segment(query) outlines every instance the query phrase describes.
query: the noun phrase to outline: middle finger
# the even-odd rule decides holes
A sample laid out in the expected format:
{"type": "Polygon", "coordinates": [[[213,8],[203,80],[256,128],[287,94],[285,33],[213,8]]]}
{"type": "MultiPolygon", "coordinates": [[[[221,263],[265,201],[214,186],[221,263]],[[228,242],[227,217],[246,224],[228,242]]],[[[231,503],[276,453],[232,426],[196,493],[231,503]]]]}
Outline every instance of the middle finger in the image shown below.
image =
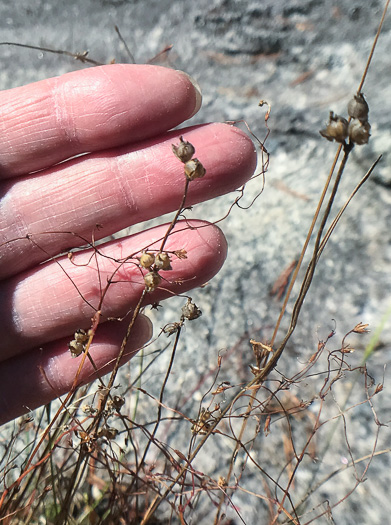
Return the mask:
{"type": "Polygon", "coordinates": [[[172,153],[171,143],[177,143],[180,133],[196,147],[196,154],[206,169],[205,177],[190,184],[186,205],[191,205],[231,191],[243,184],[252,174],[255,168],[256,158],[251,140],[239,129],[223,124],[210,124],[167,133],[156,139],[135,146],[112,150],[75,159],[40,173],[16,181],[4,182],[0,187],[0,192],[4,194],[0,210],[1,221],[0,240],[0,278],[4,278],[15,274],[63,251],[84,244],[92,238],[99,239],[131,225],[177,209],[182,198],[185,181],[183,166],[172,153]]]}

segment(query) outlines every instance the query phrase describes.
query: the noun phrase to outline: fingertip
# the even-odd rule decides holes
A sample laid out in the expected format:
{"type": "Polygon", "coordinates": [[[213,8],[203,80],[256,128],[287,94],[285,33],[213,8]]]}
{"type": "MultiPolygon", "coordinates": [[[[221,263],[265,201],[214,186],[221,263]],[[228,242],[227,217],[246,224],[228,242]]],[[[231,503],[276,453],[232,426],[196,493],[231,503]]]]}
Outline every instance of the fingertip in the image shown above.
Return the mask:
{"type": "Polygon", "coordinates": [[[257,152],[254,143],[248,134],[236,126],[228,123],[213,123],[211,125],[217,141],[223,150],[227,162],[232,169],[236,169],[238,174],[237,184],[246,182],[254,173],[257,165],[257,152]]]}
{"type": "Polygon", "coordinates": [[[212,278],[220,269],[223,265],[227,256],[228,244],[224,234],[220,228],[214,224],[203,221],[189,221],[189,226],[196,228],[196,235],[193,241],[192,253],[193,254],[193,263],[197,265],[198,268],[204,269],[206,268],[208,272],[208,279],[212,278]]]}
{"type": "Polygon", "coordinates": [[[187,222],[179,221],[173,230],[167,242],[167,250],[175,251],[179,247],[185,250],[186,254],[186,260],[176,260],[173,267],[175,272],[179,276],[185,281],[190,280],[192,288],[203,284],[214,277],[224,264],[227,254],[228,248],[228,244],[224,234],[219,227],[206,221],[198,220],[188,220],[187,222]]]}
{"type": "Polygon", "coordinates": [[[190,118],[194,116],[199,110],[201,108],[202,102],[202,92],[200,86],[196,80],[191,76],[183,71],[177,70],[178,71],[176,72],[185,77],[186,80],[190,82],[195,95],[194,108],[192,112],[189,117],[190,118]]]}
{"type": "MultiPolygon", "coordinates": [[[[196,156],[200,159],[206,170],[206,175],[193,183],[189,190],[188,204],[193,204],[228,193],[242,186],[253,176],[257,166],[257,151],[251,138],[243,131],[235,126],[225,123],[211,123],[206,125],[186,129],[182,129],[176,132],[182,134],[184,138],[192,143],[196,150],[196,156]]],[[[174,160],[172,162],[174,168],[174,160]]]]}
{"type": "Polygon", "coordinates": [[[137,351],[143,346],[149,342],[153,335],[153,324],[149,317],[141,313],[138,316],[138,317],[140,340],[135,344],[137,351]]]}

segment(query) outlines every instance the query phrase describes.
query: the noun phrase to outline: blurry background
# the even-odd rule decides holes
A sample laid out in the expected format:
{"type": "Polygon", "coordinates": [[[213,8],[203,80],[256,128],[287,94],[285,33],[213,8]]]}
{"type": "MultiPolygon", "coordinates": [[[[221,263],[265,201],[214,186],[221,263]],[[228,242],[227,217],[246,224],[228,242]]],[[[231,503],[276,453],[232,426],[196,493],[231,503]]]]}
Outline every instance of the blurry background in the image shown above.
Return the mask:
{"type": "MultiPolygon", "coordinates": [[[[211,382],[219,351],[228,358],[220,379],[238,383],[252,379],[248,364],[254,363],[248,339],[268,340],[282,303],[269,293],[278,276],[299,254],[336,148],[319,135],[331,110],[346,116],[346,105],[358,87],[385,2],[376,0],[284,0],[197,0],[69,0],[65,3],[41,0],[20,1],[0,3],[1,41],[36,45],[75,52],[89,51],[89,56],[102,63],[131,61],[113,26],[118,25],[137,63],[146,62],[172,43],[173,49],[153,62],[189,72],[200,84],[205,103],[191,123],[245,119],[253,132],[263,140],[265,110],[258,107],[259,99],[267,100],[272,108],[269,124],[272,132],[266,145],[271,156],[264,193],[247,211],[236,208],[221,226],[229,241],[229,257],[221,273],[205,288],[191,294],[203,313],[202,319],[188,324],[169,386],[172,407],[176,402],[189,417],[196,417],[201,396],[211,382]]],[[[391,13],[388,14],[363,91],[369,104],[372,135],[369,144],[353,150],[335,204],[339,207],[379,154],[384,155],[370,180],[353,200],[325,250],[295,333],[277,369],[290,377],[315,351],[319,342],[335,327],[336,335],[329,348],[337,348],[344,334],[362,320],[374,331],[391,305],[391,203],[390,128],[391,70],[389,54],[391,47],[391,13]]],[[[391,481],[388,453],[374,459],[367,479],[345,503],[332,510],[335,524],[388,523],[391,510],[388,492],[391,481]]],[[[85,67],[73,58],[9,46],[0,46],[0,87],[6,89],[85,67]]],[[[373,400],[382,423],[390,420],[389,370],[384,368],[391,358],[391,323],[389,318],[367,367],[377,383],[385,376],[385,391],[373,400]]],[[[366,404],[351,412],[347,432],[356,459],[371,453],[376,426],[366,404]]],[[[355,483],[350,469],[318,490],[312,505],[337,502],[355,483]]],[[[225,474],[231,444],[218,442],[209,444],[216,453],[198,460],[197,467],[215,477],[225,474]]],[[[340,425],[324,458],[321,453],[321,442],[316,453],[326,474],[345,463],[344,437],[340,425]]],[[[263,501],[239,493],[233,498],[247,524],[260,523],[269,514],[263,501]]],[[[213,221],[223,216],[236,196],[230,195],[198,206],[188,215],[213,221]]],[[[158,312],[148,311],[158,331],[161,326],[179,319],[178,308],[184,302],[175,300],[158,312]]],[[[169,351],[145,375],[143,386],[157,395],[169,351]]],[[[360,365],[369,336],[348,339],[357,351],[349,358],[352,365],[360,365]]],[[[263,186],[261,177],[249,184],[243,204],[249,204],[263,186]]],[[[259,491],[260,473],[249,465],[248,489],[259,491]]],[[[365,398],[360,379],[348,400],[349,407],[365,398]]],[[[269,439],[261,435],[254,451],[262,464],[269,439]]],[[[297,478],[303,494],[310,479],[311,464],[297,478]]],[[[283,450],[268,450],[268,461],[284,464],[283,450]]],[[[380,432],[379,450],[390,445],[389,427],[380,432]]],[[[336,401],[343,403],[345,393],[335,386],[336,401]]],[[[133,376],[137,357],[123,373],[133,376]]],[[[211,517],[198,515],[198,523],[211,523],[211,517]]],[[[189,441],[190,428],[184,428],[183,444],[189,441]]],[[[304,384],[296,393],[300,399],[306,396],[304,384]]],[[[160,339],[156,348],[162,348],[168,341],[160,339]]],[[[233,510],[225,511],[238,524],[233,510]]]]}

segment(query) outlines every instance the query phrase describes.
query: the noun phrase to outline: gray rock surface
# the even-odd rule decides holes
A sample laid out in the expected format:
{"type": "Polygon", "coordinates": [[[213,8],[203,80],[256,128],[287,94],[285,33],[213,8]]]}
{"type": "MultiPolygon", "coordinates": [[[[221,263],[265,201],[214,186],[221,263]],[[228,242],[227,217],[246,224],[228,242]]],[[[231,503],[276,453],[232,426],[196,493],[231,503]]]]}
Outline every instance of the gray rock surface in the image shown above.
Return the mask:
{"type": "MultiPolygon", "coordinates": [[[[0,3],[1,40],[76,51],[89,50],[91,58],[104,63],[130,61],[113,27],[116,23],[138,63],[149,60],[168,44],[175,46],[164,64],[186,71],[197,79],[203,89],[204,103],[194,122],[245,119],[258,137],[265,136],[264,111],[256,106],[261,98],[271,103],[270,134],[267,146],[271,156],[264,192],[249,210],[235,209],[221,226],[228,239],[230,250],[225,267],[209,286],[191,295],[203,311],[202,318],[187,327],[167,395],[167,403],[178,404],[189,417],[195,417],[206,384],[210,385],[219,350],[228,357],[220,378],[237,384],[252,379],[248,365],[253,362],[248,339],[269,339],[281,304],[268,294],[277,277],[299,253],[337,147],[318,135],[331,110],[346,115],[346,105],[358,86],[384,5],[378,0],[303,1],[185,0],[134,1],[118,0],[70,0],[66,3],[32,0],[28,2],[0,3]]],[[[316,350],[318,341],[336,327],[336,334],[329,348],[337,348],[344,334],[361,320],[375,330],[390,305],[391,275],[391,132],[389,123],[391,92],[391,17],[389,13],[363,90],[369,103],[372,135],[369,145],[353,150],[335,204],[337,210],[379,154],[384,155],[376,171],[349,206],[322,257],[296,331],[277,369],[290,378],[316,350]]],[[[391,522],[389,455],[385,454],[373,460],[365,481],[345,502],[332,510],[334,522],[343,525],[361,523],[382,524],[391,522]]],[[[1,45],[0,87],[6,89],[83,67],[80,63],[63,56],[1,45]]],[[[299,501],[317,467],[321,476],[343,465],[347,454],[341,423],[333,435],[331,422],[321,431],[317,447],[318,464],[309,461],[298,474],[294,500],[299,501]],[[321,450],[328,438],[333,440],[324,458],[321,450]]],[[[382,423],[390,420],[389,369],[382,370],[391,357],[391,323],[389,318],[368,367],[377,384],[385,377],[385,391],[373,400],[382,423]]],[[[367,403],[349,412],[347,430],[355,459],[371,453],[377,427],[367,403]]],[[[253,452],[257,460],[277,478],[285,462],[277,422],[267,438],[260,433],[253,452]]],[[[211,438],[208,453],[196,461],[196,468],[216,478],[224,474],[231,449],[230,441],[219,440],[211,438]]],[[[321,487],[310,504],[321,512],[327,499],[333,505],[355,485],[351,468],[321,487]]],[[[265,502],[238,491],[233,500],[246,524],[266,523],[269,515],[265,502]]],[[[189,216],[215,220],[224,215],[234,197],[230,195],[196,207],[189,216]]],[[[354,386],[348,407],[365,399],[361,378],[356,384],[350,375],[332,392],[341,407],[350,384],[354,386]]],[[[169,356],[164,355],[147,373],[143,386],[158,396],[160,380],[169,356]]],[[[180,301],[174,300],[171,305],[149,313],[158,328],[177,319],[180,301]]],[[[259,493],[262,480],[255,466],[248,464],[245,488],[259,493]]],[[[292,389],[300,399],[309,399],[321,386],[322,378],[292,389]]],[[[353,366],[359,366],[368,336],[350,340],[357,350],[349,359],[353,366]]],[[[183,435],[171,436],[170,446],[186,451],[191,429],[183,427],[183,435]]],[[[248,185],[244,201],[249,205],[263,183],[260,177],[248,185]]],[[[213,523],[207,505],[190,523],[213,523]]],[[[386,449],[390,442],[389,427],[380,430],[378,449],[386,449]]],[[[326,408],[327,418],[339,412],[332,402],[326,408]]],[[[233,509],[225,509],[233,523],[241,523],[233,509]]],[[[156,348],[161,348],[167,341],[158,340],[156,348]]],[[[315,513],[302,519],[305,524],[315,513]]],[[[319,523],[330,523],[324,516],[319,523]]],[[[317,403],[310,410],[316,414],[317,403]]]]}

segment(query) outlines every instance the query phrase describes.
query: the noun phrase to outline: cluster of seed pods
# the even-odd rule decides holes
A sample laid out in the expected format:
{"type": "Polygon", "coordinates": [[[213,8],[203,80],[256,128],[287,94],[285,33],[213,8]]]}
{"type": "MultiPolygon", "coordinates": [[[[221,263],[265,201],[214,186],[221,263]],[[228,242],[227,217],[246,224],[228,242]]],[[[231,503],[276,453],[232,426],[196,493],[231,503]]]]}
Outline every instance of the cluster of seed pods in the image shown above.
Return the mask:
{"type": "MultiPolygon", "coordinates": [[[[141,268],[148,270],[143,276],[145,287],[145,291],[149,293],[154,291],[160,285],[162,278],[158,272],[172,270],[170,257],[167,252],[161,251],[157,253],[152,253],[147,251],[142,253],[139,259],[139,264],[141,268]]],[[[175,155],[184,165],[184,174],[186,178],[186,184],[198,178],[202,178],[206,172],[205,168],[197,158],[193,158],[195,152],[195,148],[191,143],[184,140],[182,135],[178,146],[172,144],[172,150],[175,155]]],[[[82,329],[78,329],[74,335],[74,339],[67,345],[70,351],[72,356],[76,357],[86,350],[86,346],[89,338],[89,333],[82,329]]],[[[181,325],[185,319],[191,320],[196,319],[201,315],[201,310],[189,299],[187,303],[182,309],[181,325]]],[[[179,258],[180,252],[175,252],[179,258]]]]}
{"type": "MultiPolygon", "coordinates": [[[[166,252],[160,252],[155,255],[151,253],[143,253],[140,258],[140,266],[150,270],[144,277],[145,286],[147,292],[153,292],[160,283],[162,278],[159,273],[160,270],[172,270],[170,258],[166,252]]],[[[195,151],[194,146],[189,142],[184,140],[182,135],[180,137],[180,141],[178,146],[173,144],[172,149],[174,154],[184,165],[184,173],[188,182],[201,178],[205,175],[206,171],[203,165],[197,158],[193,158],[195,151]]]]}
{"type": "Polygon", "coordinates": [[[186,178],[190,181],[201,178],[205,175],[206,171],[203,165],[197,158],[192,158],[195,152],[195,148],[191,143],[184,140],[182,135],[180,137],[180,142],[178,146],[173,144],[172,147],[173,152],[178,159],[184,164],[184,170],[186,178]]]}
{"type": "Polygon", "coordinates": [[[165,252],[160,252],[156,254],[145,252],[140,256],[140,266],[150,271],[144,275],[144,281],[146,288],[146,292],[151,292],[160,284],[162,277],[158,274],[159,270],[172,270],[170,256],[165,252]]]}
{"type": "Polygon", "coordinates": [[[359,93],[352,98],[348,104],[348,114],[350,118],[350,122],[340,115],[335,115],[332,111],[330,112],[329,121],[326,128],[320,131],[321,135],[330,141],[336,140],[334,141],[341,143],[345,143],[348,137],[352,144],[362,145],[368,143],[371,127],[368,121],[369,108],[363,94],[359,93]]]}

